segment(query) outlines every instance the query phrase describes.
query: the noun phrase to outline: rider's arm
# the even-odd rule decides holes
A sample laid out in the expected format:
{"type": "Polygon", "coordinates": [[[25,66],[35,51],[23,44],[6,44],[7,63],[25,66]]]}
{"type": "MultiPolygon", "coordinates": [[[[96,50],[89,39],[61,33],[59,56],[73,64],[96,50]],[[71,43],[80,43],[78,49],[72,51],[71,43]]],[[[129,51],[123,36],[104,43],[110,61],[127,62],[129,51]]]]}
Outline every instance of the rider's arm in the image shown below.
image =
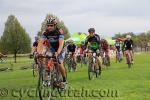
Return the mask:
{"type": "Polygon", "coordinates": [[[78,49],[77,45],[73,45],[75,46],[75,52],[76,54],[78,49]]]}
{"type": "Polygon", "coordinates": [[[88,49],[87,48],[88,40],[90,38],[87,37],[84,44],[84,50],[88,49]]]}
{"type": "Polygon", "coordinates": [[[46,50],[46,46],[44,45],[44,41],[48,40],[47,39],[45,35],[43,34],[41,38],[38,39],[38,40],[37,53],[40,54],[45,54],[46,50]]]}
{"type": "Polygon", "coordinates": [[[37,51],[37,49],[38,43],[36,42],[34,42],[32,47],[32,51],[31,54],[32,54],[37,51]]]}
{"type": "Polygon", "coordinates": [[[97,35],[97,37],[99,45],[100,45],[101,40],[100,39],[99,35],[97,35]]]}
{"type": "Polygon", "coordinates": [[[62,33],[60,33],[59,38],[59,47],[57,53],[60,54],[63,48],[64,44],[64,34],[62,33]]]}

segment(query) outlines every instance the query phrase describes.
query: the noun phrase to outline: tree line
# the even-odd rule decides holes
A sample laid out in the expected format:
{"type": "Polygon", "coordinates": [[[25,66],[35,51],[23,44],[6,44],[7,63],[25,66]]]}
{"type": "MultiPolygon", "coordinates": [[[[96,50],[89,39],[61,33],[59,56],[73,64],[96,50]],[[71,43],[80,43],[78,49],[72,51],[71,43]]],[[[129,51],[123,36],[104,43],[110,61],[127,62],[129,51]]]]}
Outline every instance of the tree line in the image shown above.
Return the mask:
{"type": "Polygon", "coordinates": [[[115,34],[114,38],[126,38],[126,35],[131,35],[132,37],[132,39],[134,43],[134,47],[136,51],[139,51],[140,48],[140,51],[148,51],[150,48],[150,31],[147,32],[143,32],[136,34],[132,32],[124,33],[119,33],[115,34]]]}
{"type": "MultiPolygon", "coordinates": [[[[16,60],[17,54],[30,53],[31,51],[32,44],[31,43],[31,39],[29,35],[29,33],[27,33],[25,29],[20,23],[17,18],[13,15],[9,15],[7,20],[5,24],[5,26],[3,34],[0,38],[0,52],[4,54],[14,54],[15,61],[16,63],[16,60]]],[[[137,48],[141,48],[141,51],[144,47],[145,51],[146,51],[149,46],[150,48],[150,31],[146,32],[145,32],[138,34],[136,34],[132,32],[124,33],[120,34],[122,33],[114,34],[116,35],[113,37],[120,38],[124,37],[125,38],[127,34],[131,35],[134,42],[134,47],[137,48]]],[[[47,19],[51,18],[51,17],[56,19],[58,22],[58,28],[62,28],[64,31],[65,39],[69,38],[70,36],[69,30],[68,29],[62,20],[61,20],[56,16],[52,14],[47,14],[44,20],[41,24],[41,29],[36,33],[34,33],[40,36],[43,32],[44,32],[46,27],[46,23],[47,19]]]]}

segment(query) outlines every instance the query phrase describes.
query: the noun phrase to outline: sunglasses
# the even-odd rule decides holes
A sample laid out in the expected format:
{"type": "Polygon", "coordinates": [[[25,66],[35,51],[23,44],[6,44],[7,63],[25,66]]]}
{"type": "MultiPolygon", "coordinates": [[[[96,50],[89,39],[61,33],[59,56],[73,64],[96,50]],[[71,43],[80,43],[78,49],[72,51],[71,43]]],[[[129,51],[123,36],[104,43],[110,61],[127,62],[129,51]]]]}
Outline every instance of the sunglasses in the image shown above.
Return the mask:
{"type": "Polygon", "coordinates": [[[47,25],[47,27],[54,27],[54,25],[47,25]]]}
{"type": "Polygon", "coordinates": [[[94,34],[94,32],[92,31],[90,32],[88,33],[90,34],[94,34]]]}

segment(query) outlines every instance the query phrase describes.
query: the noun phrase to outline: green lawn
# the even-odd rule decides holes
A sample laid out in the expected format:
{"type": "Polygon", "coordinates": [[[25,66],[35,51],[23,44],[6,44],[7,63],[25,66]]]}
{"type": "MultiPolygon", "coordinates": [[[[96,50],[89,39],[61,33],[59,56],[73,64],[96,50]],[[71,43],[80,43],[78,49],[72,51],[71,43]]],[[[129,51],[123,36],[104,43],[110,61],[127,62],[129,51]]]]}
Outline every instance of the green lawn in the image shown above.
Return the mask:
{"type": "MultiPolygon", "coordinates": [[[[75,72],[68,73],[68,83],[69,81],[68,87],[72,89],[67,91],[71,91],[68,97],[55,97],[52,99],[57,100],[86,100],[84,99],[91,100],[150,100],[150,62],[149,57],[150,59],[150,53],[145,53],[141,54],[136,54],[135,57],[135,63],[133,67],[134,68],[128,69],[127,66],[124,61],[121,63],[113,63],[116,61],[112,60],[111,68],[103,70],[102,75],[100,78],[89,81],[88,79],[86,66],[82,67],[78,66],[78,70],[79,71],[75,72]],[[93,98],[91,94],[89,94],[89,93],[87,98],[85,94],[79,95],[82,93],[86,93],[81,91],[82,89],[91,93],[93,90],[93,98]],[[111,96],[111,92],[112,92],[116,95],[111,96]],[[74,97],[73,98],[74,92],[76,97],[74,97]]],[[[19,70],[18,71],[19,67],[26,66],[31,66],[32,60],[28,58],[19,58],[17,64],[13,64],[13,71],[1,72],[0,73],[0,100],[39,100],[38,96],[37,98],[27,96],[27,90],[32,90],[36,89],[37,83],[37,78],[32,77],[32,73],[31,69],[27,70],[19,70]],[[1,96],[3,92],[1,92],[3,88],[7,89],[8,91],[8,96],[4,97],[1,96]],[[19,91],[20,89],[25,90],[20,92],[19,91]],[[23,94],[21,98],[19,93],[23,94]],[[11,96],[13,95],[17,96],[15,97],[11,96]],[[13,92],[15,94],[12,94],[12,90],[13,92]]],[[[12,61],[14,60],[7,60],[7,63],[0,63],[0,68],[3,67],[10,67],[10,63],[14,62],[12,61]]],[[[31,94],[36,94],[33,90],[31,94]]]]}

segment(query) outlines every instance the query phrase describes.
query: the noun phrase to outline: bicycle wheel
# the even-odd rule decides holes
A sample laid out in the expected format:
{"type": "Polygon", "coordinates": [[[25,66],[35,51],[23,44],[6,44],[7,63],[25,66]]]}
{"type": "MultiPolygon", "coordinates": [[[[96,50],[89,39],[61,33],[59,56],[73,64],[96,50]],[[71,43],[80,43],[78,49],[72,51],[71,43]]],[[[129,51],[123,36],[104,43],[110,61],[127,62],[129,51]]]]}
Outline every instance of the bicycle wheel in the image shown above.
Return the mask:
{"type": "Polygon", "coordinates": [[[81,63],[80,61],[81,65],[81,69],[83,65],[83,57],[81,57],[81,63]]]}
{"type": "Polygon", "coordinates": [[[103,65],[107,66],[107,58],[105,56],[103,59],[103,65]]]}
{"type": "Polygon", "coordinates": [[[101,71],[101,66],[99,66],[97,70],[96,68],[96,77],[99,77],[101,75],[102,69],[101,71]]]}
{"type": "Polygon", "coordinates": [[[72,67],[73,71],[76,71],[76,64],[74,60],[72,62],[72,67]]]}
{"type": "Polygon", "coordinates": [[[38,66],[37,68],[38,65],[34,63],[32,65],[32,72],[34,77],[36,77],[38,74],[38,66]]]}
{"type": "Polygon", "coordinates": [[[44,76],[43,78],[44,74],[43,76],[43,70],[44,70],[42,65],[38,66],[40,67],[39,74],[38,83],[38,87],[37,87],[39,95],[40,100],[43,100],[42,89],[43,91],[43,82],[44,76]]]}
{"type": "Polygon", "coordinates": [[[93,77],[95,73],[94,70],[95,72],[94,67],[92,61],[94,59],[90,58],[90,62],[88,68],[88,76],[89,80],[91,80],[95,77],[93,77]]]}
{"type": "Polygon", "coordinates": [[[68,70],[70,73],[72,65],[71,60],[69,60],[67,66],[68,64],[68,70]]]}

